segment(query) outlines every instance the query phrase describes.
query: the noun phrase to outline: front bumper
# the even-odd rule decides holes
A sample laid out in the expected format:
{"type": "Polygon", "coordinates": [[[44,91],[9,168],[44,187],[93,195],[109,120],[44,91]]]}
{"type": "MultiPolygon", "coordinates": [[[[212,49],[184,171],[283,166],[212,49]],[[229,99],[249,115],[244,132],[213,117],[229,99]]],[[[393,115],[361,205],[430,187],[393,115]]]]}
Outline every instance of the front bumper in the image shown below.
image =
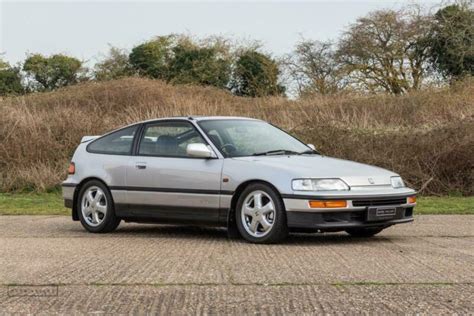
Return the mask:
{"type": "MultiPolygon", "coordinates": [[[[298,196],[284,197],[284,202],[287,212],[287,223],[290,228],[298,228],[311,229],[323,231],[335,231],[358,227],[386,227],[397,224],[410,222],[413,221],[413,209],[417,203],[408,203],[408,197],[416,195],[414,193],[395,196],[393,195],[383,196],[339,196],[337,200],[343,200],[347,201],[347,206],[343,208],[311,208],[309,202],[312,200],[325,200],[320,197],[302,196],[298,196]],[[378,208],[387,208],[394,209],[394,214],[388,217],[373,218],[373,211],[378,208]]],[[[328,200],[335,198],[327,198],[328,200]]]]}

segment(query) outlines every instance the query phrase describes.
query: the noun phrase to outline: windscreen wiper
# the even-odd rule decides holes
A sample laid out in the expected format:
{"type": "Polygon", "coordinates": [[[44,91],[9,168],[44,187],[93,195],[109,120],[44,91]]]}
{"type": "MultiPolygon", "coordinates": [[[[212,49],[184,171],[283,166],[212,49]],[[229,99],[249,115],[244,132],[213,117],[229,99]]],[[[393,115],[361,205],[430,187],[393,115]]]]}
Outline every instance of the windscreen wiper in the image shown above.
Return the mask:
{"type": "Polygon", "coordinates": [[[308,149],[310,150],[306,150],[302,152],[297,153],[301,155],[306,154],[319,154],[317,155],[321,154],[316,150],[308,149]]]}
{"type": "Polygon", "coordinates": [[[256,156],[273,155],[277,155],[296,154],[296,155],[300,153],[291,150],[279,149],[277,150],[272,150],[264,152],[254,153],[253,152],[252,156],[256,156]]]}

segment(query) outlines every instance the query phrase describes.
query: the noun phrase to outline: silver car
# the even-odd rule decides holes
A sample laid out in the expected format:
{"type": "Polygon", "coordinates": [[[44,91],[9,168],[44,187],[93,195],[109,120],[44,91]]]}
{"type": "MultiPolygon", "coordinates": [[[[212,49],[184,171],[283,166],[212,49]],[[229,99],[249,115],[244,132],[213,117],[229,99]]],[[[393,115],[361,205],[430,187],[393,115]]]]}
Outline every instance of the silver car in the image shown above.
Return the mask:
{"type": "Polygon", "coordinates": [[[416,191],[406,187],[400,175],[381,168],[325,156],[317,152],[313,146],[304,143],[271,124],[256,119],[236,117],[172,117],[141,122],[124,127],[101,136],[85,136],[76,150],[68,171],[69,176],[62,184],[65,205],[72,209],[72,220],[79,220],[86,230],[95,233],[113,232],[121,221],[140,222],[177,223],[225,226],[233,237],[239,234],[248,241],[258,243],[271,243],[280,241],[286,237],[289,231],[326,232],[344,231],[354,236],[369,237],[392,225],[413,221],[413,210],[416,203],[416,191]]]}

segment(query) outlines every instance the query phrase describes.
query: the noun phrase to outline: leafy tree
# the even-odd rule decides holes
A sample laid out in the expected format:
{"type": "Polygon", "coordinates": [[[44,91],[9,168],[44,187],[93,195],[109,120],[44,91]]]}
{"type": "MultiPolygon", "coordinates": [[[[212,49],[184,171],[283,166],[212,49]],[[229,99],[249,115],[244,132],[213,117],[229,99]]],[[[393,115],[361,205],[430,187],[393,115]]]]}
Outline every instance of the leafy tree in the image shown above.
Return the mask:
{"type": "Polygon", "coordinates": [[[435,14],[435,23],[433,24],[432,47],[430,53],[433,62],[442,73],[447,77],[462,77],[466,75],[474,75],[474,11],[465,3],[461,3],[447,6],[441,9],[435,14]]]}
{"type": "Polygon", "coordinates": [[[326,42],[303,40],[297,44],[293,53],[285,59],[285,63],[290,75],[297,85],[299,95],[319,93],[323,95],[336,93],[341,90],[346,86],[347,82],[344,78],[344,74],[341,69],[341,65],[336,56],[333,42],[326,42]]]}
{"type": "Polygon", "coordinates": [[[183,84],[190,84],[209,85],[222,88],[226,88],[230,79],[231,65],[232,61],[227,47],[218,43],[196,44],[188,40],[183,40],[172,49],[173,53],[173,57],[170,61],[168,77],[168,81],[172,83],[183,84]]]}
{"type": "Polygon", "coordinates": [[[129,56],[125,51],[115,47],[111,47],[108,56],[103,60],[95,65],[94,74],[95,78],[100,81],[117,79],[123,77],[132,76],[135,72],[129,61],[129,56]]]}
{"type": "Polygon", "coordinates": [[[132,66],[141,75],[157,79],[164,79],[168,78],[168,67],[171,56],[171,49],[174,43],[176,37],[173,34],[168,36],[160,36],[155,39],[139,45],[133,48],[129,56],[129,59],[132,66]]]}
{"type": "Polygon", "coordinates": [[[412,90],[419,89],[427,75],[429,52],[430,17],[421,15],[417,12],[385,10],[373,12],[361,18],[346,31],[339,43],[338,56],[342,63],[344,70],[352,81],[353,85],[362,87],[370,91],[384,90],[389,93],[400,94],[412,90]]]}
{"type": "Polygon", "coordinates": [[[241,53],[238,57],[234,67],[233,77],[231,81],[230,88],[236,95],[243,96],[257,97],[273,95],[279,95],[284,93],[284,87],[278,83],[280,71],[277,63],[269,56],[254,50],[248,50],[241,53]]]}
{"type": "Polygon", "coordinates": [[[15,67],[12,67],[7,63],[0,60],[0,96],[12,94],[20,94],[24,91],[21,80],[22,80],[19,69],[15,67]]]}
{"type": "Polygon", "coordinates": [[[50,90],[74,84],[80,81],[80,73],[82,70],[82,62],[75,58],[60,54],[53,55],[48,57],[39,54],[35,54],[28,57],[24,62],[23,69],[29,77],[30,76],[35,82],[33,87],[38,90],[50,90]]]}

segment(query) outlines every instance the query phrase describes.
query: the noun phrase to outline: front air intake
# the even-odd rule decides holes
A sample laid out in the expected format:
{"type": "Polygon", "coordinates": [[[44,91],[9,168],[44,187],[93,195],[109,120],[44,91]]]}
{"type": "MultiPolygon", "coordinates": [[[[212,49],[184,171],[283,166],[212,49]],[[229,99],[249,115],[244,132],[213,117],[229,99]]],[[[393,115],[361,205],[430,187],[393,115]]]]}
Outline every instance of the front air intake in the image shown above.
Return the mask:
{"type": "Polygon", "coordinates": [[[355,207],[359,207],[378,206],[382,206],[397,205],[406,204],[406,198],[396,198],[392,199],[369,199],[353,200],[351,204],[355,207]]]}

